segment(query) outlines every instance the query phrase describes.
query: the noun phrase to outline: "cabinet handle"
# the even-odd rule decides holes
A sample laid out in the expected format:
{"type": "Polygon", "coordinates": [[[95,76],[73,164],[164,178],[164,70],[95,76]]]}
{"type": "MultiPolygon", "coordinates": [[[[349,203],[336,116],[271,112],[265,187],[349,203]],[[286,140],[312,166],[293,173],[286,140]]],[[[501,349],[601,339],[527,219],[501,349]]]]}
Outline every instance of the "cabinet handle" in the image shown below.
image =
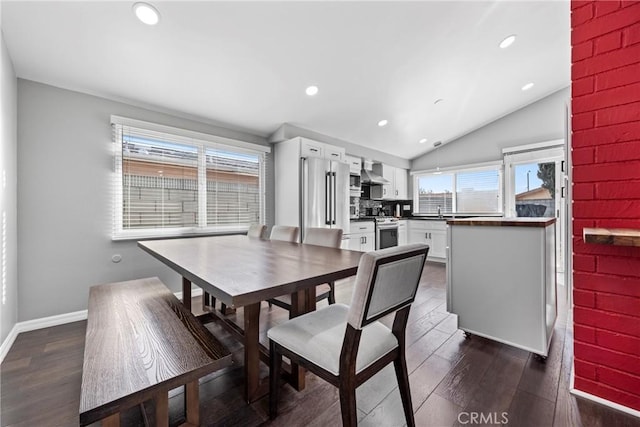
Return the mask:
{"type": "Polygon", "coordinates": [[[310,148],[310,151],[313,152],[318,152],[319,150],[315,148],[310,148]]]}
{"type": "Polygon", "coordinates": [[[398,194],[398,190],[396,190],[395,193],[396,197],[398,194]]]}
{"type": "Polygon", "coordinates": [[[331,153],[331,156],[338,157],[339,157],[339,154],[337,153],[331,153]]]}

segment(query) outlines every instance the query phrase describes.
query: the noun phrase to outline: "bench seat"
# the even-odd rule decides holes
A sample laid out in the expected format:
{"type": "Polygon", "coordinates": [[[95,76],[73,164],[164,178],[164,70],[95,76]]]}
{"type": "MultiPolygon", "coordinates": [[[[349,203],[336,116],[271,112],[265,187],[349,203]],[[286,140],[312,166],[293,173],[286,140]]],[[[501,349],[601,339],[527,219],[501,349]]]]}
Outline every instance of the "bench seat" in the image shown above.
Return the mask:
{"type": "Polygon", "coordinates": [[[84,426],[100,420],[106,426],[119,425],[120,412],[151,399],[156,400],[156,425],[168,425],[168,391],[185,384],[185,408],[187,424],[199,425],[199,401],[198,382],[199,378],[231,364],[231,354],[183,305],[157,277],[130,281],[93,286],[90,290],[80,403],[80,425],[84,426]]]}

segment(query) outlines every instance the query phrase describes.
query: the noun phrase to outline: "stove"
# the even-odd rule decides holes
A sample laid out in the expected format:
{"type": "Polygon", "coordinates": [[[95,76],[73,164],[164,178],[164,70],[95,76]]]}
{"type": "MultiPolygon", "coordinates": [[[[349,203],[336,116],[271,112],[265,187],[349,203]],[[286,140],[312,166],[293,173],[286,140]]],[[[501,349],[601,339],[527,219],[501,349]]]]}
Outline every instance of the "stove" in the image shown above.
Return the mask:
{"type": "Polygon", "coordinates": [[[375,220],[376,249],[382,249],[399,245],[398,244],[398,219],[390,216],[380,216],[372,218],[375,220]]]}

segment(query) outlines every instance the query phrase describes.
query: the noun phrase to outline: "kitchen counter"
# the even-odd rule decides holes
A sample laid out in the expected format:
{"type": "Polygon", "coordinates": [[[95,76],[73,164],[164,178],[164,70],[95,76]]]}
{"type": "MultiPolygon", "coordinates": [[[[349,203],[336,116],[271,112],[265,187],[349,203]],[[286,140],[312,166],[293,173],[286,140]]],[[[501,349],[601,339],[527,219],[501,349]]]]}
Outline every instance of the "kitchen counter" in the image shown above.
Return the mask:
{"type": "Polygon", "coordinates": [[[532,227],[546,227],[556,222],[556,218],[540,218],[518,217],[507,218],[489,217],[470,217],[472,218],[456,219],[447,219],[447,225],[483,226],[499,226],[532,227]]]}
{"type": "Polygon", "coordinates": [[[350,221],[353,222],[363,222],[370,221],[368,222],[374,221],[374,218],[370,217],[365,217],[367,218],[351,218],[350,221]]]}

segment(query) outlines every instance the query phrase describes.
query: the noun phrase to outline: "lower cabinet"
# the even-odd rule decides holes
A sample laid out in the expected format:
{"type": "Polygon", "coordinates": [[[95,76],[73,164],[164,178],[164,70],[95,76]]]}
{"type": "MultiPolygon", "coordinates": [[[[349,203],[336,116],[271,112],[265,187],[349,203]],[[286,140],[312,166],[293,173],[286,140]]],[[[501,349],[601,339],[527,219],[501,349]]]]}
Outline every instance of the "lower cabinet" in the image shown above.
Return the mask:
{"type": "Polygon", "coordinates": [[[349,249],[366,252],[375,250],[375,227],[373,221],[352,221],[350,225],[349,242],[349,249]]]}
{"type": "Polygon", "coordinates": [[[446,248],[447,244],[446,229],[446,222],[437,220],[409,220],[408,243],[424,243],[430,246],[428,258],[439,261],[446,261],[446,248]]]}
{"type": "Polygon", "coordinates": [[[398,223],[398,244],[399,246],[406,245],[409,243],[408,236],[408,221],[406,220],[399,220],[398,223]]]}

